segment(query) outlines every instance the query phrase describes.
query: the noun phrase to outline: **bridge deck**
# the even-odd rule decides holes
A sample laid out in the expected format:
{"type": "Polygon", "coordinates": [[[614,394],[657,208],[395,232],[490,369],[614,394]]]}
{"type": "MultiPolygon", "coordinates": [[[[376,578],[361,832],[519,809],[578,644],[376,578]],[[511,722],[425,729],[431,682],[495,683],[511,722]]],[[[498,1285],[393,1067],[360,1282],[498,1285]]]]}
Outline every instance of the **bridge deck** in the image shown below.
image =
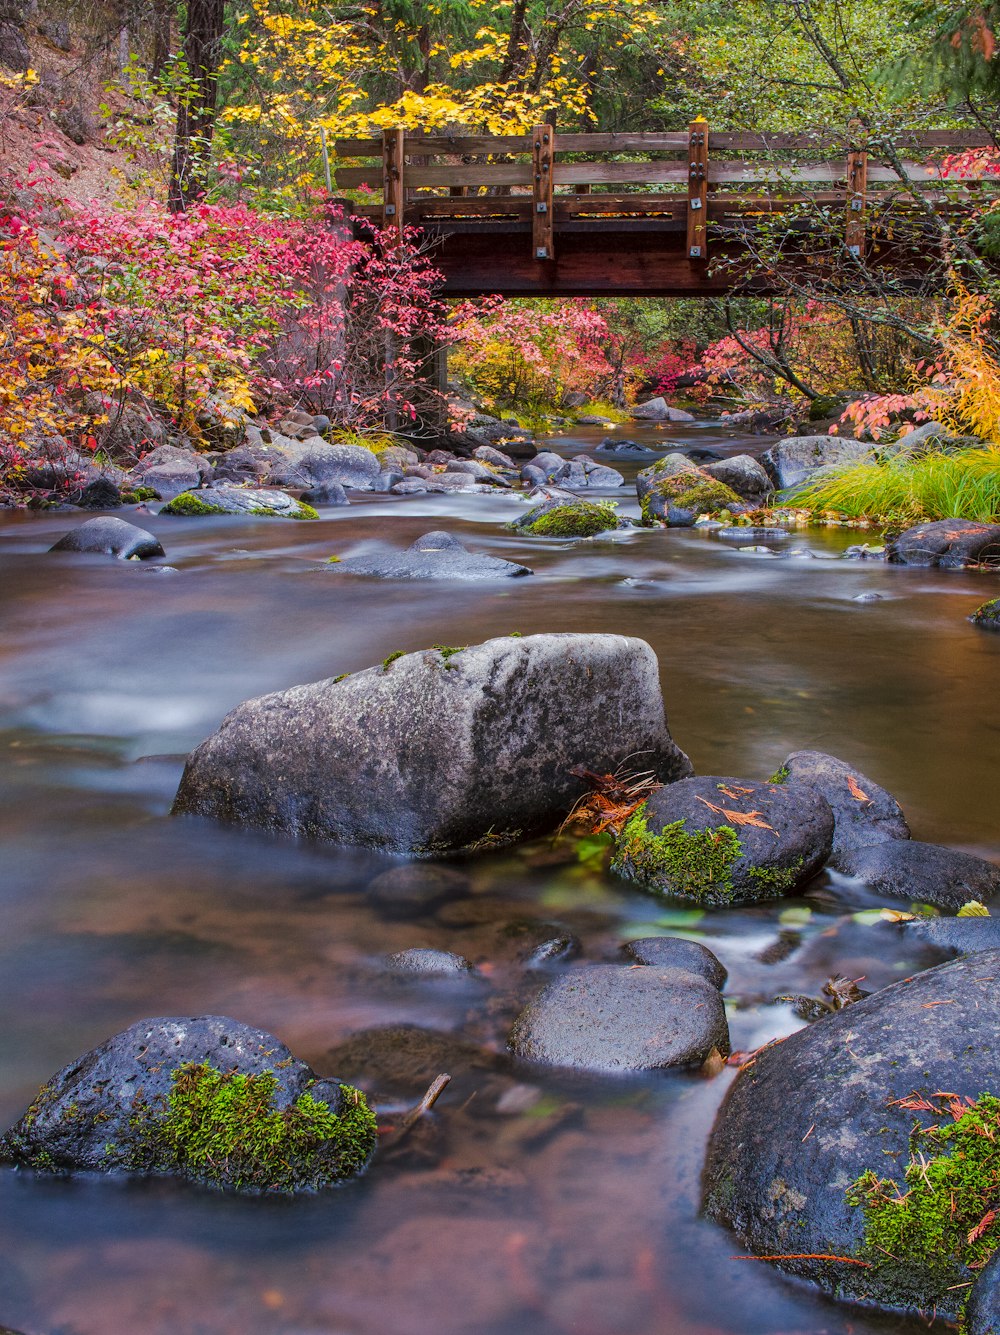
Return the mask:
{"type": "MultiPolygon", "coordinates": [[[[989,148],[980,132],[931,131],[895,139],[892,146],[791,134],[715,134],[699,119],[684,133],[564,134],[545,124],[522,136],[435,135],[387,130],[380,139],[338,141],[337,160],[355,159],[335,171],[338,188],[368,193],[365,203],[348,203],[349,214],[384,228],[420,227],[435,243],[435,262],[445,275],[445,295],[681,296],[722,294],[745,280],[754,235],[777,224],[787,255],[813,265],[854,258],[893,268],[897,281],[918,283],[931,258],[920,225],[927,202],[946,212],[966,210],[995,185],[951,176],[947,157],[960,150],[989,148]]],[[[750,286],[766,292],[769,280],[758,271],[750,286]]]]}

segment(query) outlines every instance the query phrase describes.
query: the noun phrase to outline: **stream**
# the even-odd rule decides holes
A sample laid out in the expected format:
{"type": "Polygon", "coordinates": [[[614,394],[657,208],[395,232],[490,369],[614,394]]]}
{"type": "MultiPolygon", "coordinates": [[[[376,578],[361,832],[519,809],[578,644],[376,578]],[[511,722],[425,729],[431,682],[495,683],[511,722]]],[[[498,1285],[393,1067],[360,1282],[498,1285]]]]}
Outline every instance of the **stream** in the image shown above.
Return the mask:
{"type": "MultiPolygon", "coordinates": [[[[456,861],[450,890],[429,903],[401,903],[366,887],[401,860],[357,850],[292,843],[167,815],[186,753],[244,698],[366,667],[396,651],[472,643],[516,631],[614,632],[645,638],[658,654],[670,731],[701,773],[765,779],[793,749],[823,749],[848,760],[900,800],[914,836],[1000,861],[996,759],[1000,743],[1000,641],[964,619],[998,590],[996,573],[926,570],[839,559],[847,546],[879,535],[840,528],[801,530],[771,552],[745,551],[704,531],[633,529],[578,543],[511,535],[502,526],[525,508],[514,495],[357,496],[312,524],[229,516],[189,519],[119,513],[160,536],[170,566],[46,553],[53,542],[88,515],[0,513],[0,828],[4,844],[0,880],[0,1125],[10,1126],[56,1069],[142,1017],[220,1013],[273,1032],[320,1072],[360,1083],[387,1115],[414,1102],[440,1070],[454,1078],[432,1114],[346,1188],[294,1201],[227,1197],[165,1181],[56,1179],[0,1168],[0,1322],[31,1335],[830,1335],[926,1331],[925,1322],[844,1308],[749,1258],[736,1239],[699,1217],[699,1175],[710,1124],[736,1070],[600,1079],[511,1065],[503,1054],[511,1021],[546,976],[526,973],[523,958],[537,942],[571,931],[585,961],[614,961],[627,940],[677,932],[705,942],[730,970],[726,994],[734,1050],[748,1051],[803,1024],[778,994],[818,992],[834,971],[879,988],[922,966],[899,936],[849,916],[884,904],[834,872],[820,875],[802,898],[707,914],[642,894],[564,838],[456,861]],[[531,566],[534,578],[483,583],[385,581],[346,574],[325,559],[411,541],[443,527],[477,550],[531,566]],[[467,981],[387,978],[379,957],[414,945],[460,952],[477,966],[467,981]],[[408,1025],[394,1041],[353,1034],[408,1025]]],[[[763,443],[702,425],[621,431],[653,446],[759,452],[763,443]]],[[[604,431],[580,428],[547,444],[563,453],[593,452],[604,431]]],[[[634,488],[610,496],[637,517],[634,488]]],[[[632,478],[640,466],[597,454],[632,478]]]]}

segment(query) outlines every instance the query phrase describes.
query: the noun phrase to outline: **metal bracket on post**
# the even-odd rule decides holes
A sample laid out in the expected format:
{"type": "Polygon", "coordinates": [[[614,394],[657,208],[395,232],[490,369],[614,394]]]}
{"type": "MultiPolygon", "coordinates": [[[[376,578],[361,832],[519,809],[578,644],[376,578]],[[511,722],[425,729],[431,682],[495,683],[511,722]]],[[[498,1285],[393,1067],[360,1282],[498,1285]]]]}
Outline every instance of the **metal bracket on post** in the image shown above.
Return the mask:
{"type": "Polygon", "coordinates": [[[852,150],[848,154],[847,162],[846,193],[845,243],[849,253],[859,259],[863,259],[866,251],[866,205],[868,156],[866,152],[852,150]]]}
{"type": "Polygon", "coordinates": [[[707,207],[708,185],[708,152],[709,130],[708,122],[699,116],[689,127],[689,168],[687,222],[687,256],[689,260],[708,261],[708,212],[707,207]]]}
{"type": "Polygon", "coordinates": [[[405,154],[404,129],[383,130],[383,228],[395,227],[397,234],[401,240],[405,219],[405,201],[404,168],[405,154]]]}
{"type": "Polygon", "coordinates": [[[550,125],[537,125],[532,132],[532,179],[533,187],[532,244],[534,257],[538,260],[554,260],[553,225],[553,192],[555,132],[550,125]]]}

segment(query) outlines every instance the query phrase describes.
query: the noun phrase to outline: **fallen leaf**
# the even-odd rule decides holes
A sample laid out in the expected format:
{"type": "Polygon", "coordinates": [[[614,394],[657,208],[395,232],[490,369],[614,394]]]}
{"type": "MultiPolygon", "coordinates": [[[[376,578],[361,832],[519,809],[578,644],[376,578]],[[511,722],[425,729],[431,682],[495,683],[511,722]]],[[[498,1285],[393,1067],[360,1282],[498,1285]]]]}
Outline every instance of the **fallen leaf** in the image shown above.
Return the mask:
{"type": "Polygon", "coordinates": [[[847,775],[847,783],[852,796],[856,800],[860,802],[870,802],[871,800],[868,796],[859,786],[853,776],[847,775]]]}
{"type": "Polygon", "coordinates": [[[777,835],[775,828],[763,820],[763,813],[756,810],[747,813],[743,813],[719,806],[698,795],[697,800],[701,801],[714,812],[722,816],[727,820],[738,826],[751,826],[768,830],[777,835]]]}

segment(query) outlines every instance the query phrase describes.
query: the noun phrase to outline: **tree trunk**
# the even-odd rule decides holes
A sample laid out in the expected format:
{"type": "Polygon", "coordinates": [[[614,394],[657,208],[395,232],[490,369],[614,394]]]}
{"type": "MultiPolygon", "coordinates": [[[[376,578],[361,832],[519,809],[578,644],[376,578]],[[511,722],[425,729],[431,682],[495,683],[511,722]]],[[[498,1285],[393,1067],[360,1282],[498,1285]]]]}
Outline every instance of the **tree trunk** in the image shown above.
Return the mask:
{"type": "Polygon", "coordinates": [[[224,27],[224,0],[188,0],[184,42],[184,50],[190,84],[179,100],[168,200],[172,212],[182,211],[204,191],[205,170],[216,117],[218,67],[221,56],[221,43],[224,27]]]}

